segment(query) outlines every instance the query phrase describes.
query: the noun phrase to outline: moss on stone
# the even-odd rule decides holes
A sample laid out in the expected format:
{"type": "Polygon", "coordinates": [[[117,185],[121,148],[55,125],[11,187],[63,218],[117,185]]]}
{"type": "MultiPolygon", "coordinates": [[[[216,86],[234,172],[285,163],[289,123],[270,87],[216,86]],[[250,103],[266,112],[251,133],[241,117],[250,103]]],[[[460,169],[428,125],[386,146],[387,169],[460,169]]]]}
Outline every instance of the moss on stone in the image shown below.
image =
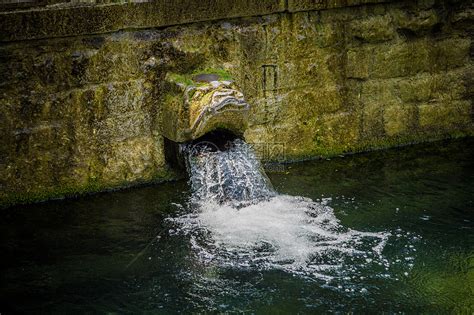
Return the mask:
{"type": "Polygon", "coordinates": [[[472,106],[470,101],[454,101],[447,104],[438,103],[432,104],[423,104],[419,106],[419,117],[420,127],[426,130],[443,133],[452,130],[456,130],[469,129],[469,126],[472,126],[471,114],[472,106]]]}
{"type": "Polygon", "coordinates": [[[409,12],[406,10],[394,10],[390,13],[397,27],[403,31],[409,31],[419,35],[425,33],[429,31],[439,22],[439,18],[435,10],[432,9],[428,10],[423,10],[422,5],[418,10],[409,12]]]}
{"type": "Polygon", "coordinates": [[[347,52],[346,69],[346,75],[348,78],[365,79],[369,78],[369,69],[371,54],[371,48],[361,48],[351,49],[347,52]]]}
{"type": "Polygon", "coordinates": [[[200,74],[214,74],[219,76],[219,81],[233,81],[232,75],[227,71],[223,69],[213,68],[206,68],[202,69],[196,69],[189,73],[169,73],[167,77],[169,81],[183,86],[184,88],[190,86],[202,86],[206,84],[202,82],[197,82],[193,80],[193,77],[200,74]]]}
{"type": "MultiPolygon", "coordinates": [[[[246,140],[262,147],[262,160],[288,161],[331,156],[420,142],[474,134],[472,110],[472,42],[468,18],[459,15],[463,8],[454,3],[446,7],[444,1],[411,3],[397,2],[380,5],[362,5],[372,0],[319,2],[309,1],[288,1],[289,10],[304,11],[222,21],[197,23],[138,31],[133,29],[161,24],[166,2],[60,11],[29,12],[1,15],[2,41],[113,31],[119,26],[124,14],[132,29],[107,34],[5,43],[0,48],[0,122],[0,154],[4,168],[0,166],[0,200],[37,200],[102,190],[167,178],[164,149],[163,136],[174,140],[176,135],[166,135],[164,130],[176,130],[174,123],[189,114],[184,106],[183,87],[204,87],[207,82],[193,82],[196,74],[218,74],[222,80],[234,81],[251,107],[244,136],[246,140]],[[310,11],[319,7],[353,5],[359,6],[334,10],[310,11]],[[74,22],[52,27],[51,21],[64,19],[74,22]],[[450,15],[460,20],[454,25],[450,15]]],[[[194,11],[212,3],[191,1],[194,5],[184,10],[193,13],[173,21],[180,24],[200,16],[212,18],[228,17],[241,11],[240,5],[248,4],[247,13],[254,7],[264,13],[280,7],[283,2],[239,1],[228,11],[219,4],[216,12],[194,11]]],[[[229,127],[217,120],[208,128],[229,127]]],[[[186,125],[178,131],[189,139],[186,125]]],[[[170,18],[176,17],[185,11],[171,11],[170,18]]]]}
{"type": "Polygon", "coordinates": [[[29,192],[10,193],[0,197],[0,209],[19,204],[26,204],[50,200],[76,197],[91,194],[107,191],[110,191],[143,185],[162,183],[166,181],[175,180],[182,178],[182,174],[175,170],[169,168],[165,168],[156,171],[151,178],[146,180],[140,179],[133,182],[126,181],[122,182],[118,182],[112,185],[108,182],[102,182],[96,178],[91,177],[85,185],[74,185],[62,186],[29,192]]]}
{"type": "Polygon", "coordinates": [[[352,36],[357,40],[361,40],[367,42],[381,42],[389,40],[394,38],[397,35],[393,26],[391,16],[387,15],[379,16],[372,16],[366,19],[357,19],[351,22],[349,26],[352,36]]]}
{"type": "Polygon", "coordinates": [[[394,0],[337,0],[325,1],[303,0],[289,0],[288,5],[288,10],[291,12],[303,11],[314,10],[329,9],[342,7],[349,6],[355,6],[365,4],[390,2],[394,0]]]}
{"type": "Polygon", "coordinates": [[[193,71],[192,75],[205,74],[215,74],[219,76],[219,80],[222,81],[232,81],[234,80],[231,74],[227,71],[223,69],[219,68],[206,68],[204,69],[198,69],[193,71]]]}
{"type": "Polygon", "coordinates": [[[383,117],[385,132],[389,137],[408,133],[413,131],[416,125],[417,111],[417,107],[406,103],[405,105],[396,105],[390,106],[384,109],[384,115],[383,117]]]}
{"type": "Polygon", "coordinates": [[[123,3],[100,5],[53,7],[39,8],[9,12],[0,12],[0,27],[0,41],[9,41],[103,33],[109,33],[125,29],[152,28],[220,19],[261,15],[282,12],[286,9],[282,1],[258,1],[234,0],[231,5],[226,1],[200,0],[202,1],[188,0],[177,2],[165,0],[158,0],[139,3],[123,3]]]}
{"type": "Polygon", "coordinates": [[[408,135],[403,135],[367,140],[362,140],[348,146],[333,146],[319,149],[306,156],[300,156],[289,161],[296,161],[313,159],[318,158],[329,158],[337,156],[374,151],[422,143],[433,142],[448,139],[452,139],[461,138],[467,136],[473,136],[474,132],[452,131],[447,133],[434,135],[431,133],[426,133],[420,132],[408,135]]]}
{"type": "Polygon", "coordinates": [[[185,75],[173,73],[172,73],[168,75],[168,80],[175,83],[179,85],[183,85],[184,87],[191,86],[195,84],[194,82],[189,75],[185,75]]]}

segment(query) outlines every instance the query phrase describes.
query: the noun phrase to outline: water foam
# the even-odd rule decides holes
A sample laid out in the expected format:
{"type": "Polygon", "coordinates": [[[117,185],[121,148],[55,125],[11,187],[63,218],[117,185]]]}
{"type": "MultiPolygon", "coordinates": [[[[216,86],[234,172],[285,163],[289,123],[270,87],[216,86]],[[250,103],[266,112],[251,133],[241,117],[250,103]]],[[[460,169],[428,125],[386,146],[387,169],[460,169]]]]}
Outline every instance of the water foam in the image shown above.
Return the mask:
{"type": "Polygon", "coordinates": [[[357,277],[363,268],[371,268],[375,265],[387,269],[390,264],[381,254],[391,233],[385,232],[372,233],[358,231],[343,227],[334,214],[333,209],[324,203],[317,203],[308,198],[278,194],[272,188],[262,169],[258,160],[249,146],[239,139],[230,144],[226,151],[212,150],[206,145],[201,147],[189,146],[184,149],[188,156],[188,169],[191,176],[191,183],[194,194],[189,204],[191,211],[171,220],[178,225],[177,232],[190,236],[192,247],[203,262],[214,263],[224,266],[243,268],[278,269],[314,278],[330,281],[335,278],[357,277]]]}

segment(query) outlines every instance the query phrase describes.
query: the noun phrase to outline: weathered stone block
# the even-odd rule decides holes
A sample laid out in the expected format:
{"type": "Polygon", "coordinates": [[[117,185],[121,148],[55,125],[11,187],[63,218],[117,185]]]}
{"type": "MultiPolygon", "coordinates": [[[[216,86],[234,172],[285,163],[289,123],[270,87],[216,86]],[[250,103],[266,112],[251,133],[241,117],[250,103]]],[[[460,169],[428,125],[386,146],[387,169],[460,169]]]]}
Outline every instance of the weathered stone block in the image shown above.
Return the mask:
{"type": "Polygon", "coordinates": [[[163,150],[163,141],[161,137],[157,139],[151,136],[143,136],[141,137],[133,138],[123,141],[114,142],[110,144],[108,153],[105,157],[105,165],[102,173],[103,179],[112,185],[126,182],[143,181],[148,181],[153,179],[158,170],[162,169],[165,165],[163,150]]]}
{"type": "Polygon", "coordinates": [[[363,41],[370,42],[380,42],[384,41],[389,40],[395,37],[396,33],[391,21],[392,19],[390,15],[384,15],[382,16],[371,16],[367,18],[363,19],[357,19],[353,21],[349,24],[350,34],[355,38],[363,41]]]}
{"type": "Polygon", "coordinates": [[[87,41],[75,38],[67,40],[63,39],[56,40],[48,44],[47,39],[37,42],[28,42],[23,45],[11,44],[4,51],[0,51],[0,69],[4,70],[1,75],[3,84],[11,86],[10,91],[14,88],[20,89],[29,86],[28,93],[32,88],[49,93],[53,93],[71,88],[80,87],[91,84],[119,81],[126,81],[144,76],[143,69],[143,60],[149,48],[139,42],[133,42],[127,36],[120,40],[101,40],[100,45],[91,48],[87,41]],[[51,50],[51,46],[56,47],[51,50]]]}
{"type": "Polygon", "coordinates": [[[284,122],[280,123],[274,123],[270,125],[251,126],[246,131],[244,135],[246,142],[251,143],[253,148],[257,151],[257,154],[262,161],[284,161],[300,159],[310,156],[313,145],[311,138],[311,126],[306,126],[301,124],[295,125],[294,122],[284,122]]]}
{"type": "Polygon", "coordinates": [[[370,59],[372,55],[372,49],[369,47],[363,47],[361,48],[348,50],[347,54],[346,71],[346,75],[348,78],[365,79],[369,78],[369,71],[370,59]]]}
{"type": "Polygon", "coordinates": [[[355,113],[356,112],[340,112],[338,113],[325,115],[316,121],[315,125],[316,131],[313,138],[315,149],[313,154],[322,155],[322,156],[333,155],[348,152],[353,148],[359,139],[359,120],[355,113]]]}
{"type": "Polygon", "coordinates": [[[468,68],[459,68],[461,69],[452,70],[447,72],[431,74],[427,73],[423,73],[412,77],[404,78],[399,79],[396,85],[401,100],[405,102],[442,102],[463,99],[466,93],[466,85],[463,80],[468,73],[468,68]]]}
{"type": "Polygon", "coordinates": [[[319,85],[319,87],[314,89],[296,89],[288,93],[285,97],[283,103],[281,106],[281,112],[280,119],[284,120],[288,120],[289,117],[295,117],[297,120],[302,119],[303,121],[322,113],[333,113],[343,108],[344,104],[344,97],[342,88],[335,84],[319,85]]]}
{"type": "Polygon", "coordinates": [[[263,126],[251,126],[244,134],[246,141],[252,143],[259,152],[260,157],[265,161],[280,161],[297,160],[309,158],[317,156],[330,156],[339,154],[350,151],[354,146],[357,141],[359,132],[358,127],[359,122],[354,113],[350,112],[337,112],[339,113],[319,115],[306,120],[290,120],[263,126]],[[276,149],[271,150],[272,147],[276,149]]]}
{"type": "Polygon", "coordinates": [[[393,1],[394,0],[288,0],[288,10],[291,12],[314,10],[328,9],[349,6],[355,6],[363,4],[376,3],[381,3],[393,1]]]}
{"type": "Polygon", "coordinates": [[[47,9],[4,12],[0,14],[0,41],[9,41],[29,39],[67,36],[111,32],[123,29],[138,28],[150,28],[236,17],[255,16],[280,12],[285,10],[283,1],[264,0],[260,1],[238,0],[232,2],[208,0],[204,1],[186,0],[173,1],[161,0],[142,3],[129,3],[106,5],[67,7],[52,7],[47,9]]]}
{"type": "Polygon", "coordinates": [[[469,71],[469,67],[464,68],[458,68],[454,70],[446,72],[441,73],[434,75],[434,79],[433,83],[431,87],[432,88],[431,99],[435,101],[442,102],[448,102],[456,100],[467,99],[469,83],[466,79],[472,75],[472,72],[469,71]]]}
{"type": "Polygon", "coordinates": [[[384,136],[385,134],[383,119],[383,106],[380,102],[372,101],[364,102],[360,113],[361,121],[361,131],[360,129],[361,138],[374,140],[384,136]]]}
{"type": "Polygon", "coordinates": [[[329,47],[341,42],[344,38],[343,25],[340,23],[321,23],[319,13],[315,11],[308,12],[298,12],[292,15],[292,19],[288,25],[288,31],[282,34],[287,37],[288,41],[281,43],[296,53],[294,56],[302,56],[307,57],[311,55],[314,49],[329,47]]]}
{"type": "Polygon", "coordinates": [[[472,129],[471,113],[472,107],[471,102],[467,101],[453,101],[449,103],[445,103],[423,104],[419,106],[419,123],[421,128],[434,130],[436,132],[445,132],[451,130],[455,131],[459,129],[468,128],[470,124],[472,129]]]}
{"type": "Polygon", "coordinates": [[[385,131],[388,136],[395,136],[404,134],[408,134],[413,131],[416,125],[416,106],[410,105],[397,105],[393,106],[389,106],[385,108],[383,116],[384,124],[385,131]]]}
{"type": "Polygon", "coordinates": [[[454,25],[456,28],[467,29],[473,29],[474,13],[474,9],[473,7],[469,8],[469,7],[464,9],[459,9],[452,14],[451,21],[454,25]]]}
{"type": "Polygon", "coordinates": [[[396,82],[398,80],[392,79],[384,80],[371,80],[361,83],[361,96],[360,98],[362,103],[368,103],[373,102],[378,103],[381,108],[385,106],[392,105],[397,105],[401,104],[401,101],[397,94],[398,92],[396,82]]]}
{"type": "Polygon", "coordinates": [[[434,46],[433,59],[433,69],[438,70],[447,70],[453,68],[459,67],[466,64],[467,60],[468,60],[471,48],[471,39],[467,38],[451,38],[436,42],[434,46]]]}
{"type": "Polygon", "coordinates": [[[315,10],[326,9],[327,7],[327,1],[325,0],[305,0],[301,1],[295,0],[289,0],[288,3],[288,9],[290,12],[294,12],[310,10],[315,10]]]}
{"type": "MultiPolygon", "coordinates": [[[[292,89],[303,87],[310,85],[319,85],[317,86],[332,84],[336,81],[339,73],[334,71],[339,65],[332,62],[334,58],[338,58],[337,52],[333,50],[323,49],[319,49],[316,54],[308,58],[296,58],[298,59],[288,58],[282,63],[278,65],[277,74],[278,87],[285,89],[291,88],[292,89]]],[[[342,62],[340,66],[342,69],[342,62]]]]}
{"type": "Polygon", "coordinates": [[[347,81],[345,85],[346,94],[345,103],[346,101],[345,107],[353,111],[356,111],[362,108],[361,96],[362,86],[362,81],[352,79],[347,81]]]}
{"type": "Polygon", "coordinates": [[[124,82],[112,82],[106,85],[101,85],[102,91],[94,95],[94,99],[92,99],[88,102],[93,103],[97,102],[103,104],[104,108],[108,113],[110,115],[118,115],[141,111],[150,106],[147,98],[151,96],[151,87],[147,86],[143,80],[131,80],[124,82]]]}
{"type": "Polygon", "coordinates": [[[159,144],[159,138],[153,132],[154,127],[153,112],[148,106],[147,90],[142,80],[93,86],[40,96],[34,93],[24,105],[13,95],[6,99],[8,105],[1,108],[11,128],[2,131],[2,138],[9,140],[2,148],[0,153],[5,159],[7,172],[0,182],[5,181],[9,183],[4,192],[6,198],[26,198],[39,199],[82,191],[92,191],[104,187],[126,185],[136,181],[150,179],[149,173],[156,175],[164,170],[163,151],[157,147],[153,154],[151,162],[140,157],[146,153],[148,146],[142,147],[139,140],[151,142],[150,138],[155,139],[153,143],[159,144]],[[108,166],[106,160],[119,160],[125,158],[134,162],[133,171],[134,176],[130,175],[131,170],[108,166]],[[111,180],[111,178],[122,178],[121,182],[111,180]],[[152,162],[154,167],[144,167],[152,162]],[[132,153],[141,158],[133,159],[132,153]],[[116,150],[117,146],[128,150],[116,150]],[[32,110],[24,111],[25,105],[32,110]],[[141,147],[132,152],[134,146],[141,147]],[[139,161],[143,162],[143,167],[139,166],[139,161]],[[134,139],[130,144],[128,139],[134,139]],[[142,174],[136,173],[142,169],[142,174]],[[113,171],[124,172],[118,174],[113,171]]]}
{"type": "Polygon", "coordinates": [[[436,11],[432,9],[424,11],[424,10],[413,12],[409,12],[405,10],[396,9],[391,11],[391,13],[393,20],[397,27],[403,30],[407,30],[414,33],[419,35],[432,29],[439,21],[436,11]]]}
{"type": "Polygon", "coordinates": [[[371,76],[377,78],[388,78],[414,75],[421,72],[425,72],[431,70],[432,60],[431,56],[432,44],[429,40],[423,39],[411,42],[399,42],[388,45],[382,45],[374,47],[373,54],[373,60],[370,71],[371,76]]]}
{"type": "Polygon", "coordinates": [[[431,100],[430,99],[432,95],[433,85],[437,79],[433,75],[425,73],[423,73],[415,76],[406,78],[400,79],[397,85],[398,90],[400,98],[403,102],[419,102],[431,100]]]}
{"type": "Polygon", "coordinates": [[[90,53],[85,53],[85,57],[78,57],[77,59],[83,58],[84,68],[84,78],[87,83],[98,83],[114,81],[122,81],[137,78],[143,74],[144,60],[144,53],[147,47],[143,47],[140,42],[124,39],[120,41],[107,41],[97,50],[90,53]]]}

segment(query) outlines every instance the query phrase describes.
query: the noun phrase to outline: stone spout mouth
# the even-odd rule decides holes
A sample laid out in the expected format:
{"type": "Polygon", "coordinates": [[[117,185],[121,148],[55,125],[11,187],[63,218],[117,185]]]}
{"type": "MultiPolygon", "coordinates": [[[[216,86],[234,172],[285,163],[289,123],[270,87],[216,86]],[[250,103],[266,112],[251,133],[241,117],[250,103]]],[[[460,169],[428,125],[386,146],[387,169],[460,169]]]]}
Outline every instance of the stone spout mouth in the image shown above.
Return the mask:
{"type": "Polygon", "coordinates": [[[192,124],[190,131],[193,135],[201,134],[203,129],[208,129],[206,126],[214,120],[220,121],[221,125],[229,124],[225,120],[226,118],[224,114],[233,112],[237,114],[241,113],[245,114],[250,108],[249,104],[244,99],[242,93],[232,89],[224,89],[213,92],[211,99],[211,103],[199,109],[199,113],[192,124]],[[223,122],[220,116],[223,116],[224,121],[223,122]]]}
{"type": "Polygon", "coordinates": [[[185,142],[197,139],[207,133],[217,129],[226,129],[231,131],[236,134],[243,134],[247,126],[248,114],[250,106],[246,101],[243,94],[233,82],[229,81],[213,81],[205,82],[201,81],[196,85],[192,85],[185,87],[180,101],[175,98],[176,102],[170,102],[165,106],[164,119],[164,136],[173,141],[178,142],[185,142]]]}

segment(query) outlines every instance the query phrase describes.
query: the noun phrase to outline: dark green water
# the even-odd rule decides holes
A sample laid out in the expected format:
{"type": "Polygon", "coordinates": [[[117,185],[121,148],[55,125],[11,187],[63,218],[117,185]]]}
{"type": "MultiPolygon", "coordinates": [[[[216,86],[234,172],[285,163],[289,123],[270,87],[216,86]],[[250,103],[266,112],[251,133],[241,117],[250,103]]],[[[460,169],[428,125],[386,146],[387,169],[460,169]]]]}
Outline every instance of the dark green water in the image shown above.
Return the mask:
{"type": "Polygon", "coordinates": [[[4,209],[1,218],[1,264],[0,313],[138,313],[241,312],[269,314],[338,312],[375,313],[445,313],[449,312],[470,314],[474,313],[474,223],[474,139],[467,139],[371,153],[329,160],[286,165],[284,173],[269,174],[276,191],[287,194],[305,196],[313,199],[330,198],[329,204],[343,225],[357,230],[372,232],[387,231],[409,233],[413,238],[390,239],[382,254],[394,262],[402,251],[410,251],[408,259],[399,263],[389,278],[370,276],[380,273],[379,269],[367,270],[361,281],[365,289],[361,292],[327,286],[323,282],[279,270],[242,269],[204,263],[197,257],[187,236],[173,233],[174,227],[165,219],[186,211],[186,202],[191,194],[185,181],[79,198],[4,209]]]}

